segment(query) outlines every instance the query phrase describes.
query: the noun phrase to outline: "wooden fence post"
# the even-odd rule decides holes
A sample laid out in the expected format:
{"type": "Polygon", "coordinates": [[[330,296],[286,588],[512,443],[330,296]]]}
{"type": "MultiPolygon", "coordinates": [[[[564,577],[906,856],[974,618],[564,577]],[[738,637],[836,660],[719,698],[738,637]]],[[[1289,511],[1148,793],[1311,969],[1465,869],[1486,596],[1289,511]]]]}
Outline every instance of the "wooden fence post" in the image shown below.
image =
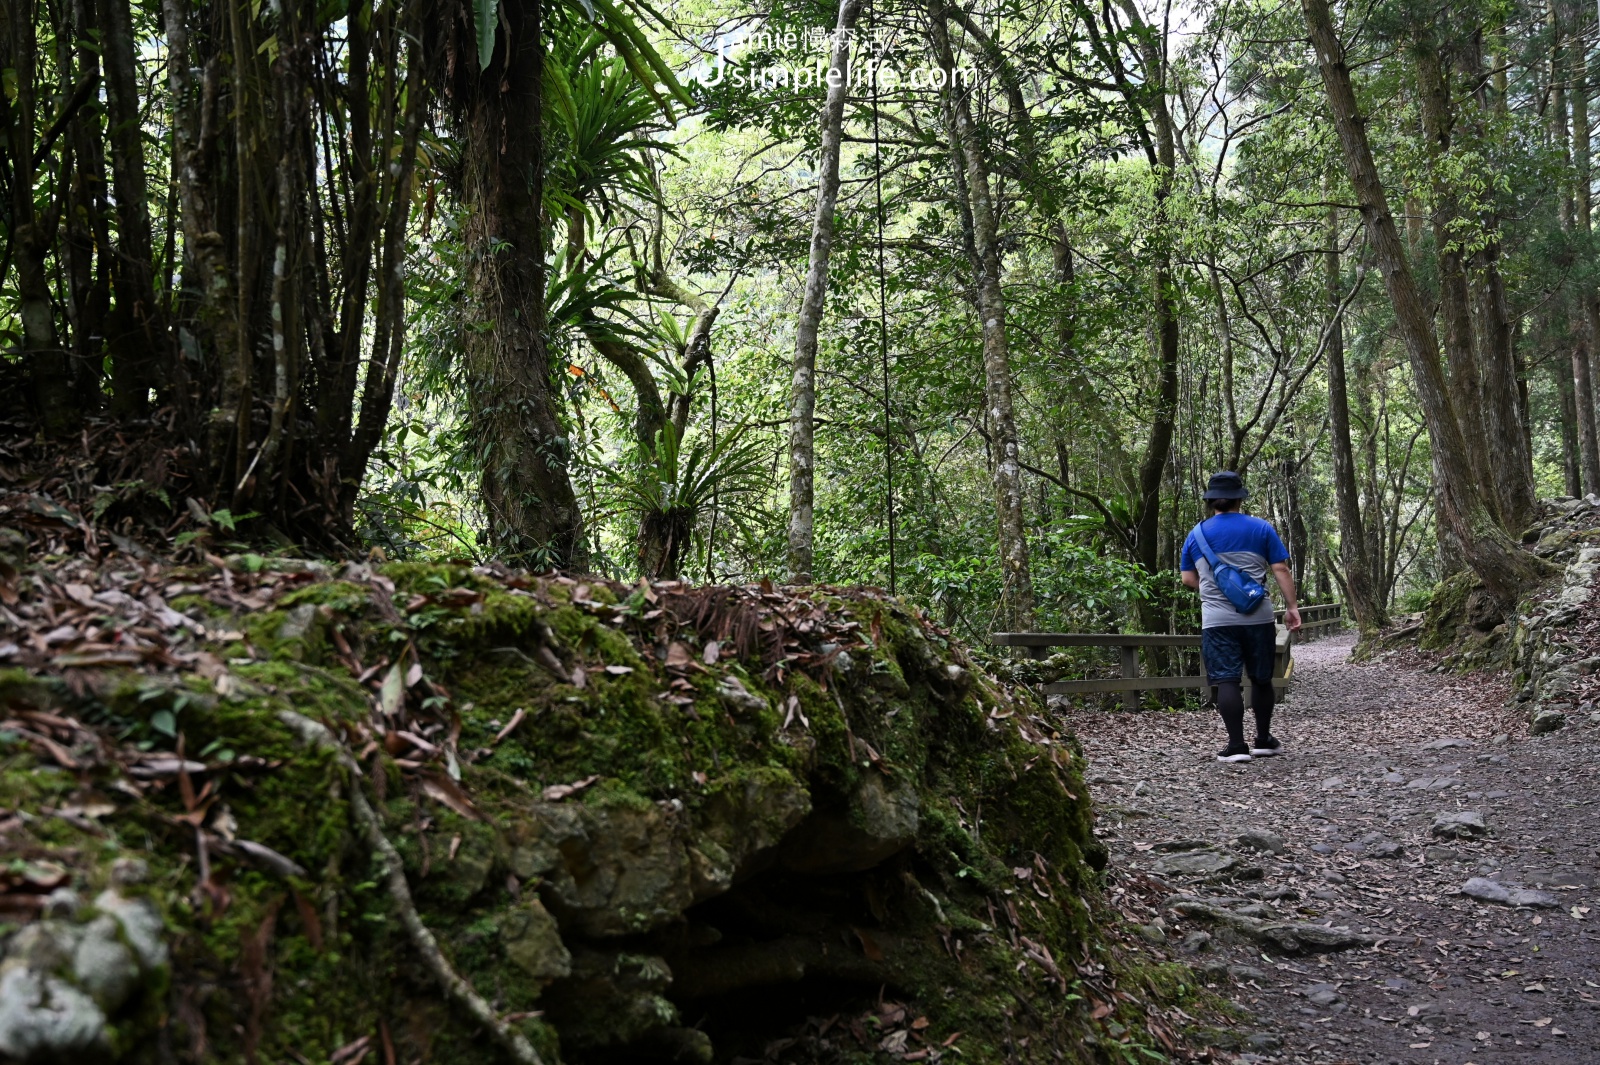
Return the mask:
{"type": "MultiPolygon", "coordinates": [[[[1139,652],[1137,646],[1122,645],[1118,648],[1121,668],[1121,676],[1126,679],[1136,678],[1140,675],[1139,652]]],[[[1130,711],[1137,710],[1139,705],[1141,692],[1137,690],[1131,690],[1124,693],[1123,698],[1124,709],[1130,711]]]]}

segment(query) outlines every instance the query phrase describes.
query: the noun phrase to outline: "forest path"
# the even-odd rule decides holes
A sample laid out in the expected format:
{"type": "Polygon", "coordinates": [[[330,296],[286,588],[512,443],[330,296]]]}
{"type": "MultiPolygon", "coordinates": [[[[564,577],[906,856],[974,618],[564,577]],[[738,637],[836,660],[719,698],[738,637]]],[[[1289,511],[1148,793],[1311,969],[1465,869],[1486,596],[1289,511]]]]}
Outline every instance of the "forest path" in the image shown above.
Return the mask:
{"type": "Polygon", "coordinates": [[[1287,754],[1238,765],[1213,760],[1225,737],[1214,713],[1068,711],[1089,761],[1100,833],[1112,851],[1109,891],[1147,947],[1190,964],[1243,1011],[1234,1048],[1243,1062],[1589,1065],[1600,1061],[1600,914],[1595,885],[1600,828],[1600,728],[1586,724],[1537,738],[1507,709],[1504,678],[1429,673],[1402,655],[1363,665],[1346,661],[1354,639],[1346,635],[1296,647],[1296,688],[1273,722],[1287,754]],[[1176,894],[1195,896],[1240,916],[1341,926],[1379,938],[1377,944],[1329,954],[1283,955],[1262,949],[1212,917],[1180,916],[1166,904],[1176,894]],[[1539,907],[1480,902],[1458,892],[1474,876],[1543,892],[1539,907]],[[1480,839],[1441,838],[1430,831],[1439,813],[1479,812],[1488,832],[1480,839]]]}

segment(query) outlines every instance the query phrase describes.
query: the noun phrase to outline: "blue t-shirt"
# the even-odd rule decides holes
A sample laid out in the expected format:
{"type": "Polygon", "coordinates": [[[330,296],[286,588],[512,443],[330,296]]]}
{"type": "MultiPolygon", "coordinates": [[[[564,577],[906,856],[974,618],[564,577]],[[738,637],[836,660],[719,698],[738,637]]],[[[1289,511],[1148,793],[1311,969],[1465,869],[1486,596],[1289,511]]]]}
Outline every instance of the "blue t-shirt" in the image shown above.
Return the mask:
{"type": "MultiPolygon", "coordinates": [[[[1223,512],[1213,516],[1202,523],[1208,543],[1219,561],[1231,564],[1270,590],[1273,585],[1270,579],[1270,566],[1287,560],[1289,555],[1274,527],[1266,520],[1236,512],[1223,512]]],[[[1261,605],[1249,614],[1240,613],[1226,597],[1212,576],[1211,567],[1201,552],[1192,530],[1184,543],[1180,565],[1181,570],[1198,572],[1202,612],[1202,628],[1230,625],[1268,624],[1275,620],[1273,611],[1261,605]]]]}

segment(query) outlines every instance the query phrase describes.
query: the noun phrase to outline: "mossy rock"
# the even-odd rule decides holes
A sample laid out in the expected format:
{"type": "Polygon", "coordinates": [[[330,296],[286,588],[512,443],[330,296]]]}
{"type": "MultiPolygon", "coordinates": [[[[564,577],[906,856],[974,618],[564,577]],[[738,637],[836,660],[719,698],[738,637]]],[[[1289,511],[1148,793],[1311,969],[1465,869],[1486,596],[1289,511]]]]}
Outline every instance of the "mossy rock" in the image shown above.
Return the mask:
{"type": "MultiPolygon", "coordinates": [[[[267,564],[229,574],[230,589],[191,595],[206,635],[171,633],[169,649],[146,665],[0,672],[0,693],[15,728],[0,730],[0,806],[29,814],[5,823],[7,853],[51,870],[84,898],[115,884],[162,914],[171,961],[107,1019],[99,1050],[108,1062],[325,1060],[363,1037],[404,1059],[467,1065],[505,1060],[501,1048],[440,993],[351,814],[351,788],[362,788],[400,857],[417,913],[457,972],[549,1062],[674,1058],[723,1062],[790,1037],[797,1056],[827,1041],[852,1061],[956,1043],[965,1061],[1101,1061],[1151,1046],[1136,1000],[1092,1019],[1078,980],[1108,978],[1092,907],[1106,852],[1094,837],[1080,751],[1027,691],[1010,691],[977,668],[961,646],[895,599],[843,589],[635,587],[446,565],[276,571],[267,564]],[[286,723],[295,714],[319,722],[341,738],[363,768],[358,781],[286,723]],[[827,1035],[805,1018],[857,1014],[827,1035]],[[247,595],[266,607],[218,606],[247,595]]],[[[0,924],[4,937],[35,914],[0,924]]]]}
{"type": "Polygon", "coordinates": [[[1478,643],[1505,621],[1504,612],[1474,573],[1466,571],[1451,575],[1436,587],[1428,602],[1418,645],[1425,650],[1446,650],[1468,641],[1478,643]]]}

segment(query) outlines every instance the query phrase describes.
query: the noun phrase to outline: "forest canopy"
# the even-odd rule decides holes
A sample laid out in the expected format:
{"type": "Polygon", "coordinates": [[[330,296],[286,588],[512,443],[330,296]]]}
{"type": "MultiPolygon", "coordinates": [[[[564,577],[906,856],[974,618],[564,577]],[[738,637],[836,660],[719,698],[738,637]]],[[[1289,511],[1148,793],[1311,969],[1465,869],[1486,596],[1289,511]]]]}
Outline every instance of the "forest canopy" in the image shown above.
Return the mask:
{"type": "Polygon", "coordinates": [[[1172,573],[1210,472],[1244,473],[1254,509],[1281,528],[1310,599],[1341,599],[1369,633],[1452,573],[1470,570],[1505,605],[1541,573],[1518,545],[1539,496],[1600,492],[1595,384],[1600,308],[1592,190],[1593,4],[1209,2],[753,3],[718,0],[427,0],[249,4],[183,0],[10,0],[0,32],[0,373],[12,397],[6,480],[63,491],[123,534],[199,551],[228,540],[343,556],[504,561],[611,577],[887,585],[971,638],[999,628],[1180,630],[1196,620],[1172,573]]]}

